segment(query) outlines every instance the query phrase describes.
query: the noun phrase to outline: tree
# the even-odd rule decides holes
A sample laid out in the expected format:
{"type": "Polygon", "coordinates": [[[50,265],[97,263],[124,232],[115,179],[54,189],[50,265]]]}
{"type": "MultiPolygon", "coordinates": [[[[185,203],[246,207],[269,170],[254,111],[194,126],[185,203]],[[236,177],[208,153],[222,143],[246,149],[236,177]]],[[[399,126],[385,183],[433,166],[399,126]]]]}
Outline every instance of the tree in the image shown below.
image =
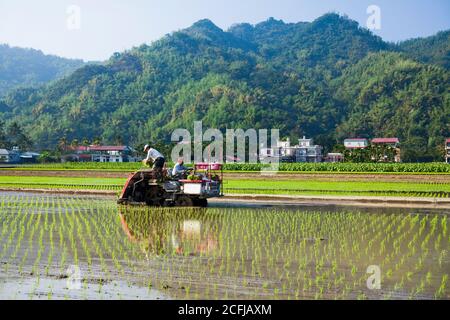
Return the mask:
{"type": "Polygon", "coordinates": [[[49,151],[44,151],[39,155],[38,160],[41,163],[51,163],[58,162],[59,158],[55,155],[53,154],[49,151]]]}
{"type": "MultiPolygon", "coordinates": [[[[327,150],[333,150],[333,145],[351,137],[397,137],[403,142],[402,149],[410,161],[427,158],[441,160],[441,145],[444,138],[450,136],[449,70],[408,58],[402,53],[397,52],[398,46],[386,43],[349,19],[335,14],[328,14],[310,23],[286,24],[282,21],[270,20],[253,27],[233,28],[228,33],[205,21],[165,37],[151,45],[144,45],[116,55],[103,65],[88,65],[77,70],[65,79],[37,89],[17,90],[6,97],[6,111],[1,113],[2,119],[26,124],[26,130],[42,150],[55,148],[59,138],[65,134],[71,139],[76,138],[85,145],[83,137],[92,141],[97,137],[105,144],[125,144],[133,146],[151,141],[161,143],[162,147],[170,145],[171,133],[178,128],[192,129],[193,121],[203,120],[204,128],[231,129],[279,129],[281,135],[296,139],[304,135],[313,138],[327,150]],[[414,151],[417,145],[406,143],[416,138],[424,139],[419,152],[414,151]]],[[[439,55],[446,55],[441,49],[449,45],[445,36],[437,45],[439,55]]],[[[376,153],[368,155],[370,161],[375,161],[380,156],[376,153]]],[[[354,153],[361,159],[367,156],[364,152],[354,153]]]]}
{"type": "Polygon", "coordinates": [[[82,145],[87,147],[88,146],[90,145],[90,142],[88,138],[83,138],[82,145]]]}
{"type": "Polygon", "coordinates": [[[65,136],[60,139],[59,138],[58,145],[58,150],[61,152],[66,152],[67,150],[68,142],[66,137],[65,136]]]}
{"type": "Polygon", "coordinates": [[[95,137],[92,142],[92,144],[97,146],[102,144],[102,140],[101,137],[95,137]]]}
{"type": "Polygon", "coordinates": [[[9,146],[8,140],[7,139],[6,134],[4,128],[5,130],[5,124],[0,118],[0,148],[8,148],[9,146]]]}
{"type": "Polygon", "coordinates": [[[74,147],[75,148],[79,146],[79,142],[78,139],[73,139],[71,143],[71,147],[74,147]]]}
{"type": "Polygon", "coordinates": [[[24,133],[22,129],[18,123],[14,121],[7,127],[6,134],[10,147],[18,147],[23,150],[25,150],[32,146],[32,143],[30,138],[24,133]]]}

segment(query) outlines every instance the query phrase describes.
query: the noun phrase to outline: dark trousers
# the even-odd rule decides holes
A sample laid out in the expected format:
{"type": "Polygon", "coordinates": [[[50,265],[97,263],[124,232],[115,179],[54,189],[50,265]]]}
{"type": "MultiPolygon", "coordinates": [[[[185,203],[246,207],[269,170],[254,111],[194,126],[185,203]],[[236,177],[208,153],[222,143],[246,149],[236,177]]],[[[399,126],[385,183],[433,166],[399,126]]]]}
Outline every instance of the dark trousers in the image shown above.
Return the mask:
{"type": "Polygon", "coordinates": [[[161,169],[159,170],[163,169],[165,163],[165,159],[162,157],[160,157],[155,160],[153,165],[153,169],[161,169]]]}

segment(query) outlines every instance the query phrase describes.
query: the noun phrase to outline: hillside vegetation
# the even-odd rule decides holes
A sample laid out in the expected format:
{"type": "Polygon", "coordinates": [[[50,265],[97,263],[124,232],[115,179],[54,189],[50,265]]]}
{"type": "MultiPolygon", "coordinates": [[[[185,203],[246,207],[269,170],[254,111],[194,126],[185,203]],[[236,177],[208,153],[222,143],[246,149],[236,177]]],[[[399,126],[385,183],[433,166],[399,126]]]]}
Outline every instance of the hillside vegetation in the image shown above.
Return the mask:
{"type": "Polygon", "coordinates": [[[283,137],[294,139],[304,135],[312,137],[329,151],[345,137],[398,136],[403,144],[403,161],[442,160],[444,138],[450,136],[450,114],[448,56],[442,50],[449,45],[448,37],[439,36],[435,46],[428,45],[424,39],[418,39],[396,45],[387,43],[350,19],[334,14],[327,14],[310,23],[287,23],[273,19],[255,25],[237,24],[225,32],[208,20],[201,20],[190,27],[173,33],[149,45],[143,45],[122,53],[115,53],[104,65],[89,65],[82,67],[63,79],[42,88],[18,89],[6,96],[0,104],[0,117],[8,123],[18,121],[30,135],[36,147],[53,148],[63,136],[68,140],[96,139],[106,143],[125,143],[135,145],[146,142],[169,141],[172,130],[179,127],[193,130],[193,120],[203,120],[204,128],[279,128],[283,137]]]}
{"type": "MultiPolygon", "coordinates": [[[[0,97],[8,93],[13,89],[21,87],[39,86],[53,80],[61,78],[84,65],[82,60],[67,59],[51,55],[45,55],[39,50],[19,48],[0,44],[0,97]]],[[[0,104],[0,112],[2,111],[0,104]]]]}

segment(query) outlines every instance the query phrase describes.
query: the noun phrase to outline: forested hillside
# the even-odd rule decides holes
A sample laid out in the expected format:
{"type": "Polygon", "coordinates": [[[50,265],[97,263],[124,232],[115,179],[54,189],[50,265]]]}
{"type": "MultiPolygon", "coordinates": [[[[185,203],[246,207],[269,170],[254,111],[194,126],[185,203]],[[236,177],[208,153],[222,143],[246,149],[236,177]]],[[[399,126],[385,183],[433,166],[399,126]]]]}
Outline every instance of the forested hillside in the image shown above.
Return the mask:
{"type": "Polygon", "coordinates": [[[32,49],[27,49],[9,46],[0,44],[0,97],[15,88],[20,87],[36,86],[59,78],[70,73],[84,64],[82,60],[77,60],[67,59],[51,55],[45,55],[40,51],[32,49]]]}
{"type": "Polygon", "coordinates": [[[223,31],[208,20],[201,20],[189,28],[171,34],[149,45],[143,45],[122,53],[115,54],[103,65],[86,65],[65,78],[43,88],[16,90],[5,97],[0,105],[0,116],[7,122],[17,121],[26,128],[37,148],[55,147],[63,136],[68,140],[96,139],[108,143],[123,143],[136,144],[157,140],[169,141],[172,130],[180,127],[192,130],[194,120],[203,120],[204,127],[227,128],[280,128],[282,136],[295,139],[303,135],[313,137],[329,151],[345,137],[397,135],[403,141],[404,160],[411,161],[442,158],[443,139],[450,135],[449,73],[438,54],[432,54],[433,62],[428,59],[429,53],[408,52],[408,44],[388,44],[350,19],[334,14],[328,14],[310,23],[286,23],[272,18],[257,25],[243,24],[234,25],[227,31],[223,31]]]}
{"type": "Polygon", "coordinates": [[[421,62],[433,64],[446,68],[448,70],[450,67],[450,31],[442,31],[431,37],[412,39],[399,44],[400,49],[408,56],[421,62]]]}

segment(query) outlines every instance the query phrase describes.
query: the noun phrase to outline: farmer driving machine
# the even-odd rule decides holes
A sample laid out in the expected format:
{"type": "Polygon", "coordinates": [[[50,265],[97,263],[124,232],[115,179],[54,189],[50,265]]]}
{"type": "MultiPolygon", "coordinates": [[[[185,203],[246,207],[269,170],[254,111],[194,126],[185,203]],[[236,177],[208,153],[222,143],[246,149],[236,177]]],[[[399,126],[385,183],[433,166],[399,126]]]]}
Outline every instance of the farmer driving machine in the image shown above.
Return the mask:
{"type": "Polygon", "coordinates": [[[128,178],[122,191],[118,203],[121,204],[145,204],[151,206],[169,206],[192,207],[206,207],[208,198],[218,197],[223,196],[222,190],[223,172],[222,164],[199,163],[194,165],[194,168],[184,173],[172,177],[166,169],[161,170],[143,169],[131,174],[128,178]]]}

